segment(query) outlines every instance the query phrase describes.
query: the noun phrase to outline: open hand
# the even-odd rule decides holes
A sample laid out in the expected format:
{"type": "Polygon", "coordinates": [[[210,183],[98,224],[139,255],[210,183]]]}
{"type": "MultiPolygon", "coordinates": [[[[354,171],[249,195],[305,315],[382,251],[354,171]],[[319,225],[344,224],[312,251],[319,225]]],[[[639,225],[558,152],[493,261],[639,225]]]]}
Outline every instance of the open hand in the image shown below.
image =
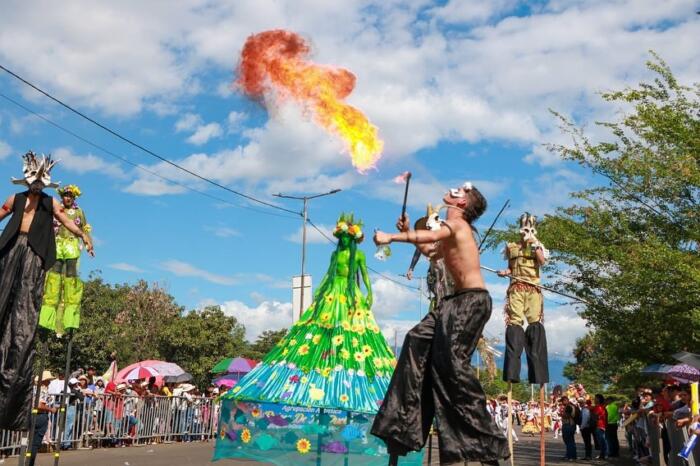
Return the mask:
{"type": "Polygon", "coordinates": [[[408,280],[412,280],[413,276],[413,270],[408,270],[406,274],[406,277],[408,280]]]}
{"type": "Polygon", "coordinates": [[[386,245],[391,243],[391,235],[388,234],[380,231],[375,231],[374,236],[374,242],[376,246],[386,245]]]}

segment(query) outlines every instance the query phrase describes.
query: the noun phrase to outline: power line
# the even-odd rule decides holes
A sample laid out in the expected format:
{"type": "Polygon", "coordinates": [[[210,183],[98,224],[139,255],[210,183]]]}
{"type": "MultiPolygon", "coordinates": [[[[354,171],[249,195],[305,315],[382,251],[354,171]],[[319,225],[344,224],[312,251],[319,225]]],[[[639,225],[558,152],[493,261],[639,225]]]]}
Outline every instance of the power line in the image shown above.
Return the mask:
{"type": "Polygon", "coordinates": [[[278,214],[254,208],[254,207],[234,203],[210,194],[206,192],[198,190],[182,183],[163,176],[149,169],[115,153],[106,148],[91,141],[68,129],[4,94],[0,92],[0,97],[6,100],[30,114],[33,115],[58,129],[75,138],[120,161],[165,181],[206,197],[238,208],[242,208],[254,211],[261,214],[283,218],[294,219],[298,218],[288,215],[278,214]]]}
{"type": "Polygon", "coordinates": [[[164,157],[159,155],[151,150],[110,128],[67,104],[18,75],[0,64],[0,69],[4,71],[38,92],[52,100],[68,110],[130,145],[180,170],[205,182],[239,196],[268,207],[297,215],[299,215],[299,212],[293,211],[235,190],[196,173],[164,157]]]}

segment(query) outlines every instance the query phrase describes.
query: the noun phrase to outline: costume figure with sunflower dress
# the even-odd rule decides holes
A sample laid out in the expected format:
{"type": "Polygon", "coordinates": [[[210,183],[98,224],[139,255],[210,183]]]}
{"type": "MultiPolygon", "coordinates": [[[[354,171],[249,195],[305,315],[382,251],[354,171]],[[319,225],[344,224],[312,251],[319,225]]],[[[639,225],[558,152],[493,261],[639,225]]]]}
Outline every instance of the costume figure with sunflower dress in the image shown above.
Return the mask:
{"type": "MultiPolygon", "coordinates": [[[[314,301],[275,348],[231,390],[223,396],[219,436],[214,458],[247,458],[282,465],[387,465],[388,456],[383,442],[369,434],[373,418],[382,402],[396,363],[395,358],[371,312],[372,296],[365,255],[357,246],[363,239],[362,225],[350,214],[342,214],[333,233],[339,242],[331,257],[329,269],[314,294],[314,301]],[[358,283],[360,276],[368,293],[364,296],[358,283]]],[[[406,458],[401,465],[422,464],[422,455],[416,454],[406,458]]]]}
{"type": "MultiPolygon", "coordinates": [[[[54,227],[56,246],[56,261],[52,268],[48,271],[45,284],[43,302],[40,313],[39,325],[58,334],[77,329],[80,322],[80,310],[83,292],[83,283],[79,276],[79,261],[83,247],[81,240],[62,225],[54,219],[54,227]]],[[[89,236],[92,230],[86,219],[84,211],[77,205],[76,200],[82,193],[77,185],[68,185],[57,189],[62,201],[62,207],[66,215],[84,234],[89,236]]]]}

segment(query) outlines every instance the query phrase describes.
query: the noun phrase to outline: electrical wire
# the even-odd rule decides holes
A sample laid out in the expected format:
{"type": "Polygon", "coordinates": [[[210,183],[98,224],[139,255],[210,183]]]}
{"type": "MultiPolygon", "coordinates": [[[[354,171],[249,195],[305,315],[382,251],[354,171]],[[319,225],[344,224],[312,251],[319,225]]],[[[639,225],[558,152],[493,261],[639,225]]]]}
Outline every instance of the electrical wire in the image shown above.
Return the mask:
{"type": "Polygon", "coordinates": [[[145,167],[115,153],[106,148],[91,141],[24,105],[23,104],[0,92],[0,97],[6,100],[30,114],[42,120],[69,135],[83,142],[109,156],[167,182],[178,186],[216,201],[230,205],[234,207],[248,209],[265,215],[291,219],[298,219],[296,217],[265,211],[241,204],[234,203],[189,186],[161,175],[145,167]]]}
{"type": "Polygon", "coordinates": [[[263,200],[254,197],[230,188],[203,176],[176,163],[160,155],[127,137],[110,128],[76,109],[57,98],[0,64],[0,69],[4,71],[25,84],[68,110],[128,144],[163,162],[172,166],[192,176],[212,185],[249,200],[274,209],[297,215],[302,215],[298,212],[284,208],[263,200]]]}

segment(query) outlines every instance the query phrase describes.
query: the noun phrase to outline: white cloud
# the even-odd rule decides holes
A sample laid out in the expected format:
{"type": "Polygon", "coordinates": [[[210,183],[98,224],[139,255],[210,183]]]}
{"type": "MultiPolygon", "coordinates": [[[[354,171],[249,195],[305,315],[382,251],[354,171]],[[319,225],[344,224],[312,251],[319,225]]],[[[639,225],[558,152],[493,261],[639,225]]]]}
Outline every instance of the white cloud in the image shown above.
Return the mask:
{"type": "Polygon", "coordinates": [[[202,145],[206,143],[211,139],[221,137],[224,133],[219,123],[213,122],[205,125],[199,126],[191,136],[187,138],[187,142],[196,145],[202,145]]]}
{"type": "Polygon", "coordinates": [[[136,273],[142,273],[145,271],[144,270],[134,265],[127,263],[122,262],[118,263],[110,264],[109,267],[113,269],[127,272],[136,273]]]}
{"type": "Polygon", "coordinates": [[[202,279],[215,284],[230,286],[237,284],[239,282],[238,278],[216,274],[196,267],[193,265],[182,261],[174,260],[162,262],[161,267],[165,270],[179,277],[193,277],[202,279]]]}
{"type": "Polygon", "coordinates": [[[0,160],[2,160],[8,156],[12,153],[12,149],[10,145],[4,141],[0,140],[0,160]]]}
{"type": "Polygon", "coordinates": [[[223,226],[205,226],[204,230],[213,234],[218,237],[224,238],[228,238],[240,235],[240,232],[232,228],[223,226]]]}
{"type": "Polygon", "coordinates": [[[101,175],[106,175],[115,178],[124,179],[126,175],[119,164],[107,162],[103,159],[90,153],[83,155],[76,154],[69,148],[65,147],[61,147],[53,150],[53,155],[54,159],[59,161],[58,167],[65,170],[82,175],[82,174],[95,172],[101,175]]]}
{"type": "Polygon", "coordinates": [[[197,114],[189,113],[184,113],[175,123],[174,127],[176,132],[189,132],[193,133],[185,140],[190,143],[196,145],[201,145],[206,144],[210,139],[221,137],[223,134],[223,130],[220,124],[215,122],[205,124],[201,116],[197,114]]]}
{"type": "Polygon", "coordinates": [[[377,320],[383,321],[396,319],[399,314],[408,310],[417,309],[419,296],[418,291],[409,289],[385,278],[381,277],[375,275],[372,285],[374,302],[372,309],[377,320]]]}
{"type": "Polygon", "coordinates": [[[125,186],[124,191],[133,194],[152,196],[157,196],[175,194],[181,194],[187,190],[182,186],[170,183],[153,175],[138,171],[139,177],[126,187],[125,186]]]}
{"type": "Polygon", "coordinates": [[[227,131],[230,133],[238,133],[242,132],[242,123],[246,120],[247,116],[244,112],[231,111],[227,117],[227,131]]]}
{"type": "MultiPolygon", "coordinates": [[[[12,68],[77,105],[98,109],[108,114],[132,115],[146,108],[161,114],[171,112],[184,97],[213,88],[198,82],[206,76],[230,73],[247,35],[275,27],[303,32],[313,45],[312,61],[349,68],[357,77],[357,87],[347,100],[367,114],[386,143],[384,165],[447,140],[454,142],[506,141],[520,148],[531,148],[528,160],[542,165],[558,161],[539,146],[557,136],[556,122],[547,110],[551,107],[586,123],[608,113],[596,92],[632,84],[649,75],[643,64],[652,48],[667,60],[681,82],[696,82],[700,74],[700,56],[694,39],[700,32],[692,0],[668,0],[661,9],[653,0],[618,0],[605,2],[553,1],[530,8],[530,16],[512,16],[517,0],[452,0],[438,7],[425,2],[323,2],[309,0],[303,8],[289,1],[243,0],[235,2],[186,0],[174,6],[163,1],[92,5],[88,8],[45,2],[39,5],[43,14],[36,16],[37,5],[13,1],[0,20],[0,58],[12,68]]],[[[297,184],[321,175],[337,176],[350,166],[340,143],[305,119],[299,110],[273,109],[273,119],[262,128],[242,132],[248,143],[213,154],[194,154],[183,160],[219,178],[251,184],[297,184]]],[[[200,119],[190,135],[191,143],[202,144],[230,129],[230,121],[206,122],[200,119]]],[[[214,84],[216,95],[230,96],[230,80],[221,76],[214,84]]],[[[134,192],[169,193],[172,189],[150,189],[136,184],[129,188],[134,192]]]]}
{"type": "Polygon", "coordinates": [[[202,124],[202,119],[200,115],[191,113],[186,113],[177,120],[175,124],[175,128],[176,132],[193,131],[202,124]]]}
{"type": "Polygon", "coordinates": [[[447,4],[431,11],[437,19],[449,24],[470,23],[482,22],[491,18],[497,14],[509,11],[519,2],[516,0],[450,0],[447,4]]]}
{"type": "Polygon", "coordinates": [[[255,307],[250,307],[242,302],[233,300],[222,303],[221,307],[225,314],[236,317],[236,319],[244,325],[246,330],[246,339],[253,342],[264,330],[277,330],[283,328],[290,328],[292,324],[292,304],[275,301],[262,301],[255,307]]]}
{"type": "MultiPolygon", "coordinates": [[[[306,238],[307,244],[330,244],[327,238],[335,240],[332,234],[334,227],[321,224],[316,225],[327,237],[326,237],[310,225],[307,226],[307,236],[306,238]]],[[[300,226],[297,231],[285,237],[286,240],[299,244],[301,244],[303,236],[302,226],[300,226]]]]}

